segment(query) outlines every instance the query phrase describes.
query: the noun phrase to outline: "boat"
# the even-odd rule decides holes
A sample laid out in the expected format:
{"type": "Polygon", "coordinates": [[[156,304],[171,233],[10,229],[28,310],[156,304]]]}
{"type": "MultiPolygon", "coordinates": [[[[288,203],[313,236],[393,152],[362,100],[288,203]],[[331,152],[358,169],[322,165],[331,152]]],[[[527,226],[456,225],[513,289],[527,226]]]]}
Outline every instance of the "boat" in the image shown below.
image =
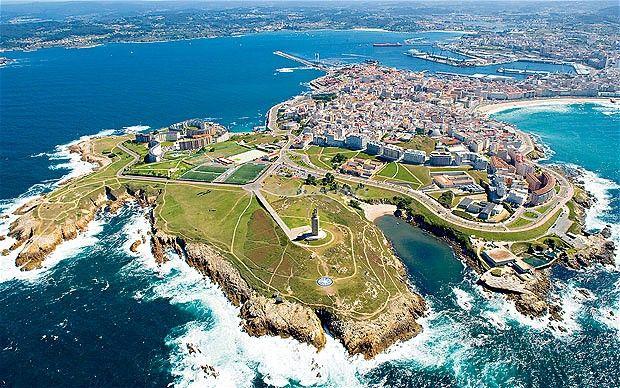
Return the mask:
{"type": "Polygon", "coordinates": [[[402,45],[402,43],[398,42],[391,42],[393,43],[387,42],[383,42],[385,43],[373,43],[373,47],[401,47],[402,45]]]}

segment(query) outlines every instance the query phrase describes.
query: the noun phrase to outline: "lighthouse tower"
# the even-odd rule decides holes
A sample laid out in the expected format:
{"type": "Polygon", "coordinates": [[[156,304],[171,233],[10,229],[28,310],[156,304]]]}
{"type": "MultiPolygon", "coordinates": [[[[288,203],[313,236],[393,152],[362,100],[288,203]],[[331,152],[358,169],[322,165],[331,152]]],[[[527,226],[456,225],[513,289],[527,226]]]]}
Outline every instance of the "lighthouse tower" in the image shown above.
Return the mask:
{"type": "Polygon", "coordinates": [[[313,211],[311,219],[311,235],[317,237],[319,236],[320,227],[319,226],[319,221],[318,210],[316,207],[313,211]]]}

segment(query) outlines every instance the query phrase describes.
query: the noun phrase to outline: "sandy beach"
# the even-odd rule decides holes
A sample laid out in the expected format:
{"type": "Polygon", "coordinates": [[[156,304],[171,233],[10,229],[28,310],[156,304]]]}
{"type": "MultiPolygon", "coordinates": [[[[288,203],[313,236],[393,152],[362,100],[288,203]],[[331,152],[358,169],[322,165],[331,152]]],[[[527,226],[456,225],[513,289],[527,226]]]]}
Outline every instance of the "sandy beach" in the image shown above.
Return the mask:
{"type": "Polygon", "coordinates": [[[364,211],[365,216],[369,221],[373,221],[378,218],[384,215],[393,215],[396,210],[397,209],[395,205],[387,204],[372,204],[374,205],[364,203],[360,203],[360,205],[364,211]]]}
{"type": "Polygon", "coordinates": [[[526,100],[520,100],[494,103],[482,105],[475,108],[475,110],[486,115],[490,115],[501,111],[516,108],[550,105],[564,105],[586,103],[592,103],[604,105],[616,106],[620,107],[620,103],[612,103],[609,98],[594,98],[590,97],[586,98],[582,98],[576,97],[572,98],[568,97],[569,98],[553,98],[526,100]]]}

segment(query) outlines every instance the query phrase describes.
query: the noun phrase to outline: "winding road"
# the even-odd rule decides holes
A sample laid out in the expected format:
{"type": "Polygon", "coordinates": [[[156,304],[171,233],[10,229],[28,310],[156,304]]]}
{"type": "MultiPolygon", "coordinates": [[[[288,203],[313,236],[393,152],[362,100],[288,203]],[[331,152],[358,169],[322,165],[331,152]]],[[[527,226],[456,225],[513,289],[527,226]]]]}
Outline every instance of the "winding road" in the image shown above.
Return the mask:
{"type": "MultiPolygon", "coordinates": [[[[551,205],[545,214],[537,219],[532,223],[521,227],[513,228],[507,226],[519,217],[524,212],[520,209],[504,221],[493,224],[464,219],[452,213],[422,191],[413,189],[392,183],[356,177],[322,169],[312,164],[307,156],[303,159],[307,166],[302,166],[290,160],[289,153],[293,138],[292,133],[287,133],[287,142],[284,147],[280,149],[278,157],[255,181],[240,187],[254,194],[276,222],[281,227],[288,237],[292,239],[290,230],[271,207],[260,192],[262,182],[280,166],[285,165],[301,173],[323,176],[329,172],[342,181],[357,183],[388,190],[413,198],[436,216],[454,225],[454,226],[482,232],[526,232],[540,227],[556,215],[558,209],[563,208],[573,196],[573,187],[563,176],[552,170],[542,166],[538,166],[553,175],[556,179],[560,189],[549,203],[551,205]]],[[[135,159],[117,172],[117,177],[151,182],[174,183],[222,187],[230,187],[231,184],[211,182],[204,182],[188,181],[158,177],[126,175],[125,170],[139,160],[140,156],[120,143],[118,147],[130,155],[135,159]]],[[[524,153],[534,149],[534,145],[529,135],[520,132],[525,141],[521,149],[524,153]]],[[[268,129],[274,132],[278,130],[275,117],[269,117],[268,129]]],[[[271,116],[273,112],[273,107],[269,112],[271,116]]]]}

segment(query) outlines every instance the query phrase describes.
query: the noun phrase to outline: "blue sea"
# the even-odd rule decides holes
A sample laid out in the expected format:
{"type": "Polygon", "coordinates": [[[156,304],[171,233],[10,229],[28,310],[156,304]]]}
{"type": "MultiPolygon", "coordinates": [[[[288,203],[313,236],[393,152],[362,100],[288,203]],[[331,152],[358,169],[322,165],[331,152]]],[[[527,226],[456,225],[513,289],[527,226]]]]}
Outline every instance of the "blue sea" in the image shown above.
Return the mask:
{"type": "MultiPolygon", "coordinates": [[[[618,386],[620,381],[620,275],[617,268],[596,267],[585,271],[554,269],[554,297],[564,309],[564,322],[549,325],[547,321],[523,318],[505,299],[484,292],[475,282],[475,278],[443,242],[390,216],[377,221],[409,270],[411,284],[429,301],[431,310],[418,337],[389,349],[372,361],[348,357],[342,346],[332,338],[320,353],[291,339],[249,337],[239,329],[238,309],[230,305],[219,289],[177,258],[157,268],[145,243],[136,254],[128,250],[131,243],[148,232],[144,210],[129,205],[115,215],[102,213],[83,236],[62,245],[40,271],[20,273],[9,258],[0,256],[0,386],[205,386],[474,386],[618,386]],[[206,364],[215,368],[217,379],[202,369],[206,364]],[[189,354],[188,343],[201,351],[189,354]]],[[[321,74],[272,54],[276,49],[333,63],[376,59],[387,65],[414,70],[464,71],[404,56],[402,48],[373,48],[372,42],[394,41],[420,36],[430,43],[454,39],[458,34],[442,33],[407,34],[372,31],[316,31],[299,33],[281,32],[222,38],[147,44],[113,44],[87,49],[49,49],[25,53],[4,53],[18,62],[0,70],[0,205],[5,214],[32,196],[52,190],[61,178],[87,171],[89,166],[69,156],[65,145],[84,136],[155,128],[191,117],[211,118],[239,132],[263,123],[266,110],[275,103],[307,91],[307,82],[321,74]]],[[[587,218],[592,230],[611,223],[617,240],[620,217],[618,164],[615,157],[620,121],[617,108],[590,104],[509,110],[494,116],[535,134],[554,152],[547,163],[567,163],[581,166],[589,189],[600,199],[587,218]]],[[[495,73],[495,68],[464,69],[470,73],[495,73]]],[[[11,218],[0,220],[0,234],[4,234],[11,218]]],[[[514,64],[534,69],[536,64],[514,64]]]]}

